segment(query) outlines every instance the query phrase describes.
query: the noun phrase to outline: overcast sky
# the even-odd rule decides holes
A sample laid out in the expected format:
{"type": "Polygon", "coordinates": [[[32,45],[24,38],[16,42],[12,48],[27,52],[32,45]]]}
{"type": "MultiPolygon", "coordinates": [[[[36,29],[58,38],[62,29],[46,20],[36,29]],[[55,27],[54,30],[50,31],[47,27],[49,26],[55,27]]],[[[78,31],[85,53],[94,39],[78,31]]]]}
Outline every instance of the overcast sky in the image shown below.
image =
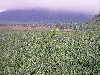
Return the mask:
{"type": "Polygon", "coordinates": [[[86,12],[96,14],[100,11],[100,0],[0,0],[0,12],[7,10],[11,9],[9,10],[16,9],[29,9],[38,8],[42,8],[56,10],[63,10],[70,11],[68,10],[73,11],[84,12],[88,13],[86,12]]]}

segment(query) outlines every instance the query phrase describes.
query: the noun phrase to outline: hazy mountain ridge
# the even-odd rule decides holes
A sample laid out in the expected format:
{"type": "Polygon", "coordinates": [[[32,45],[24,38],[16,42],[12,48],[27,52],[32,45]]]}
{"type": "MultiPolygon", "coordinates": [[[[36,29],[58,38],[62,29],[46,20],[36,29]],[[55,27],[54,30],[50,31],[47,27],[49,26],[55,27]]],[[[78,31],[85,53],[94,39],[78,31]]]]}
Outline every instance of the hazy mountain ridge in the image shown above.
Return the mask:
{"type": "Polygon", "coordinates": [[[87,14],[82,13],[70,12],[57,11],[53,11],[38,9],[39,10],[35,9],[31,9],[33,10],[11,10],[5,11],[0,13],[0,21],[27,21],[25,22],[30,21],[62,21],[75,22],[75,21],[79,22],[86,21],[90,19],[91,19],[92,16],[90,16],[87,14]]]}

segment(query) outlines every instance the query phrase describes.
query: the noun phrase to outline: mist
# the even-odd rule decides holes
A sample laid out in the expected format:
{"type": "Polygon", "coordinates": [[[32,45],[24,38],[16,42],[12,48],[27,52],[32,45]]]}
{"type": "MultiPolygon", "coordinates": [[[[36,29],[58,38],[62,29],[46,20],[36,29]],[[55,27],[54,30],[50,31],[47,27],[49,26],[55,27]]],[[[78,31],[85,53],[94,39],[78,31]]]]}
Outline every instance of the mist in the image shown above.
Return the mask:
{"type": "Polygon", "coordinates": [[[95,14],[99,12],[100,10],[100,3],[99,5],[100,1],[100,0],[0,0],[0,12],[8,10],[12,10],[19,9],[23,10],[36,9],[40,8],[50,10],[51,10],[55,11],[53,10],[57,11],[55,10],[60,11],[70,11],[74,12],[72,11],[86,13],[95,14]]]}

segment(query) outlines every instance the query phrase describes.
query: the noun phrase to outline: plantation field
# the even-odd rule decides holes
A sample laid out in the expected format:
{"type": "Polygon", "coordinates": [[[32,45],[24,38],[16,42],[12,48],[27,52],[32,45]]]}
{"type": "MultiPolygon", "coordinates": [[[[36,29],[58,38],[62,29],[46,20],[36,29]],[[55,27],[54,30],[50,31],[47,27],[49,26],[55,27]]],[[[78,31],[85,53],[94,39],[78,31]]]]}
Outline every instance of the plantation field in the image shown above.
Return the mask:
{"type": "Polygon", "coordinates": [[[0,75],[100,75],[100,30],[95,30],[77,31],[67,31],[69,32],[63,31],[58,31],[54,30],[50,31],[46,31],[28,30],[0,30],[0,75]]]}

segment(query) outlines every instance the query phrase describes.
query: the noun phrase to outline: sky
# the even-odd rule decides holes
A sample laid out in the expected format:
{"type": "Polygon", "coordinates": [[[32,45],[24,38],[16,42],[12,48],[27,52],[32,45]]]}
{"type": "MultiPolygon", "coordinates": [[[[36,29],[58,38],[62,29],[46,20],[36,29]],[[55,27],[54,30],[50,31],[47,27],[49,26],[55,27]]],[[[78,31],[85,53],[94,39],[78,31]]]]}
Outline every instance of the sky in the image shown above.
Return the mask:
{"type": "Polygon", "coordinates": [[[64,11],[62,10],[67,11],[72,11],[81,12],[94,14],[98,14],[100,11],[100,0],[0,0],[0,12],[8,10],[19,9],[23,9],[21,10],[25,9],[29,9],[40,8],[52,10],[57,10],[64,11]]]}

